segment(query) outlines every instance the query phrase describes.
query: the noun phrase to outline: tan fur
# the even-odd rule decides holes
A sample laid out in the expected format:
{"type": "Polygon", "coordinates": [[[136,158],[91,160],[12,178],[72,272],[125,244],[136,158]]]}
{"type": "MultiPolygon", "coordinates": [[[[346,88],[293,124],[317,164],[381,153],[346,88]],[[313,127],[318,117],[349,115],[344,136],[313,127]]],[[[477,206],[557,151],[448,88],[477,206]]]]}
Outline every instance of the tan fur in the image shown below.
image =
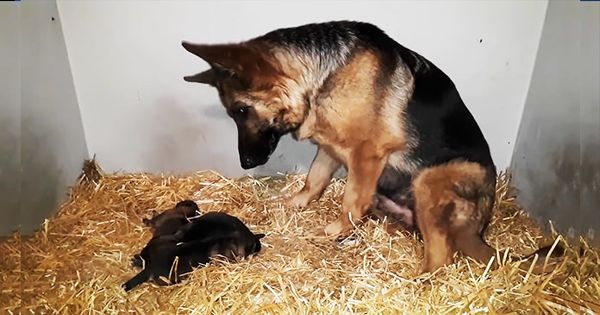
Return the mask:
{"type": "Polygon", "coordinates": [[[372,201],[378,179],[391,152],[403,149],[406,145],[405,130],[397,131],[397,121],[387,122],[390,117],[400,117],[379,114],[375,109],[386,104],[386,93],[377,89],[375,79],[379,69],[378,59],[372,52],[365,51],[354,58],[330,79],[331,91],[315,99],[317,103],[312,106],[306,122],[300,128],[298,138],[310,138],[319,145],[319,152],[312,165],[304,187],[291,201],[292,205],[303,206],[320,195],[337,167],[333,160],[346,165],[348,172],[348,181],[344,194],[342,205],[342,213],[339,219],[327,226],[324,232],[329,235],[339,234],[351,228],[357,222],[364,217],[372,201]],[[329,158],[321,157],[325,155],[329,158]]]}
{"type": "Polygon", "coordinates": [[[226,58],[240,59],[242,64],[229,67],[240,77],[251,83],[248,88],[240,89],[234,82],[226,80],[220,83],[222,104],[229,110],[241,102],[254,108],[252,116],[244,124],[251,129],[258,130],[262,124],[279,119],[279,123],[296,128],[295,137],[299,139],[309,139],[320,147],[312,164],[304,188],[289,201],[291,205],[302,207],[319,197],[340,165],[345,165],[348,170],[348,182],[343,199],[341,216],[323,231],[329,235],[339,234],[352,228],[354,224],[363,218],[371,204],[377,181],[390,155],[395,152],[395,159],[402,160],[402,152],[411,146],[407,133],[403,128],[402,113],[412,91],[413,81],[409,71],[402,67],[391,75],[391,88],[382,89],[375,83],[380,71],[380,59],[372,50],[364,49],[346,57],[344,65],[334,71],[316,71],[317,64],[309,58],[293,54],[274,47],[254,47],[255,43],[251,41],[229,51],[230,46],[215,46],[216,51],[207,52],[209,46],[203,46],[199,49],[187,49],[204,58],[215,58],[222,65],[231,64],[226,58]],[[252,67],[252,63],[261,64],[257,69],[252,67]],[[260,48],[263,54],[255,54],[260,48]]]}
{"type": "Polygon", "coordinates": [[[416,220],[425,242],[425,256],[424,271],[432,271],[450,262],[455,251],[460,251],[483,262],[495,251],[481,239],[482,232],[490,218],[493,201],[493,181],[486,177],[486,172],[478,163],[454,162],[421,170],[420,162],[406,156],[417,144],[407,129],[405,109],[414,89],[414,78],[406,65],[395,68],[391,74],[381,67],[382,58],[375,49],[343,45],[330,62],[323,63],[306,51],[270,46],[265,42],[251,40],[237,45],[201,45],[183,44],[187,49],[210,63],[213,71],[222,66],[233,72],[236,79],[222,78],[216,83],[211,71],[192,76],[188,81],[211,84],[219,88],[222,104],[230,111],[241,103],[254,109],[243,123],[256,138],[262,125],[276,125],[300,140],[307,139],[318,145],[318,151],[312,163],[304,187],[289,199],[289,205],[303,207],[320,196],[328,185],[334,172],[343,164],[348,170],[347,184],[344,192],[340,217],[321,231],[327,235],[337,235],[350,229],[365,216],[374,199],[377,183],[386,163],[399,170],[416,176],[412,186],[416,204],[416,220]],[[465,198],[467,188],[482,194],[465,198]],[[377,82],[386,73],[385,83],[377,82]]]}
{"type": "MultiPolygon", "coordinates": [[[[221,47],[207,55],[218,57],[221,63],[229,64],[222,56],[233,56],[241,61],[243,65],[233,67],[240,77],[252,83],[244,90],[226,80],[221,83],[221,101],[227,109],[240,102],[254,107],[253,116],[244,123],[247,127],[258,130],[261,124],[278,119],[285,124],[295,127],[295,138],[309,139],[319,147],[308,174],[304,187],[289,200],[289,205],[303,207],[320,196],[327,186],[334,172],[342,165],[346,166],[348,175],[340,217],[322,230],[327,235],[337,235],[350,229],[365,216],[373,201],[378,180],[386,163],[396,168],[415,174],[419,168],[416,162],[407,160],[404,154],[415,145],[415,140],[410,138],[406,129],[404,110],[414,87],[414,80],[407,68],[401,66],[390,75],[391,85],[383,89],[375,82],[380,74],[380,59],[376,53],[365,48],[345,57],[345,64],[331,72],[315,70],[319,67],[308,58],[271,47],[261,47],[263,54],[254,53],[259,50],[251,42],[245,44],[244,49],[235,48],[232,53],[223,52],[221,47]],[[252,67],[252,62],[262,66],[252,67]]],[[[450,262],[453,253],[458,249],[481,260],[489,256],[491,248],[478,238],[489,217],[491,207],[477,206],[473,201],[461,199],[452,188],[465,184],[484,186],[485,172],[479,164],[462,162],[444,165],[423,170],[412,184],[417,205],[416,213],[417,224],[423,234],[426,249],[424,270],[429,271],[450,262]],[[446,210],[451,203],[453,208],[446,210]]]]}
{"type": "Polygon", "coordinates": [[[416,202],[416,214],[417,222],[423,238],[425,247],[425,260],[423,270],[425,272],[433,271],[444,265],[451,263],[453,253],[460,251],[480,261],[485,261],[494,255],[494,250],[482,241],[481,234],[491,215],[491,206],[486,199],[493,197],[493,187],[488,187],[488,193],[475,200],[468,200],[459,195],[456,190],[468,185],[486,188],[485,171],[479,164],[467,162],[452,162],[447,164],[426,169],[420,173],[413,182],[413,190],[416,202]]]}

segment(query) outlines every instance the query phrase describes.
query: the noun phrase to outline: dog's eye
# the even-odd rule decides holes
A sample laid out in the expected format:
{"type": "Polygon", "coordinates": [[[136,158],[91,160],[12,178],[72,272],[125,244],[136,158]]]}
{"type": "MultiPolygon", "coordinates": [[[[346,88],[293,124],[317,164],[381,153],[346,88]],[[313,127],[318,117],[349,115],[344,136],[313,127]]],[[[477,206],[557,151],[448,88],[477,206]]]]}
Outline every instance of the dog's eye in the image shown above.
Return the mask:
{"type": "Polygon", "coordinates": [[[238,105],[232,110],[232,114],[234,117],[238,117],[241,118],[247,116],[251,108],[248,106],[240,103],[235,105],[238,105]]]}

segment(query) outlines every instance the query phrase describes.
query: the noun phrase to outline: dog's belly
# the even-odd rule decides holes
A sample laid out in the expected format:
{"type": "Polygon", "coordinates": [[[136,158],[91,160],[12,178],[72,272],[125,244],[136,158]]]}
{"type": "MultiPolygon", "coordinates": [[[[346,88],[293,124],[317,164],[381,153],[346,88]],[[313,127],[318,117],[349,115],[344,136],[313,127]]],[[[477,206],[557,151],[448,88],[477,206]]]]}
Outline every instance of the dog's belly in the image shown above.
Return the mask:
{"type": "Polygon", "coordinates": [[[410,159],[405,152],[396,152],[389,156],[388,162],[378,180],[377,187],[377,193],[374,200],[374,211],[377,211],[376,216],[380,216],[384,215],[393,218],[400,223],[405,228],[411,229],[414,225],[414,198],[411,189],[413,175],[417,173],[419,166],[418,162],[410,159]]]}
{"type": "Polygon", "coordinates": [[[376,208],[381,211],[393,217],[402,222],[408,226],[414,226],[414,211],[406,206],[407,205],[402,205],[382,195],[376,194],[376,208]]]}
{"type": "Polygon", "coordinates": [[[407,197],[410,193],[413,176],[417,173],[420,166],[418,162],[410,158],[407,153],[401,152],[394,152],[390,156],[384,169],[378,180],[377,189],[378,193],[387,197],[398,203],[400,195],[407,197]]]}

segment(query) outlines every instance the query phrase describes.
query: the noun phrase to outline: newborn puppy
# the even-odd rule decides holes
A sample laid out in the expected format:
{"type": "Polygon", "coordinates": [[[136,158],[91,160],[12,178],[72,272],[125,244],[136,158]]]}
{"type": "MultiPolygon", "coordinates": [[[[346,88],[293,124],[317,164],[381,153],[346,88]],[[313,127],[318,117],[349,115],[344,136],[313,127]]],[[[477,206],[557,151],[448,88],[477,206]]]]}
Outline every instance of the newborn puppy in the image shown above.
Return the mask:
{"type": "Polygon", "coordinates": [[[139,255],[142,271],[122,285],[126,292],[138,285],[153,279],[158,285],[166,285],[180,282],[182,278],[194,268],[199,267],[209,262],[211,257],[219,255],[231,260],[240,257],[246,257],[260,251],[261,247],[260,239],[264,237],[264,234],[253,234],[238,218],[222,213],[211,212],[204,215],[197,219],[186,224],[174,234],[155,237],[149,242],[139,255]]]}
{"type": "MultiPolygon", "coordinates": [[[[186,224],[191,220],[190,218],[195,217],[199,211],[197,204],[191,200],[184,200],[177,203],[175,207],[158,214],[154,211],[151,219],[144,218],[142,221],[146,226],[150,227],[153,232],[153,237],[156,237],[166,235],[171,235],[178,231],[178,229],[186,224]]],[[[133,267],[142,268],[143,264],[140,254],[135,254],[131,260],[131,264],[133,267]]]]}
{"type": "Polygon", "coordinates": [[[144,218],[142,222],[153,230],[153,236],[157,236],[174,234],[180,227],[188,223],[190,218],[196,216],[199,209],[196,203],[190,200],[183,200],[185,201],[178,202],[174,208],[165,211],[159,214],[153,211],[153,217],[149,219],[144,218]]]}
{"type": "Polygon", "coordinates": [[[247,237],[251,235],[254,235],[242,221],[235,217],[222,212],[209,212],[183,226],[175,233],[175,237],[182,242],[186,242],[192,240],[197,240],[212,237],[216,231],[223,234],[233,234],[242,237],[247,237]]]}

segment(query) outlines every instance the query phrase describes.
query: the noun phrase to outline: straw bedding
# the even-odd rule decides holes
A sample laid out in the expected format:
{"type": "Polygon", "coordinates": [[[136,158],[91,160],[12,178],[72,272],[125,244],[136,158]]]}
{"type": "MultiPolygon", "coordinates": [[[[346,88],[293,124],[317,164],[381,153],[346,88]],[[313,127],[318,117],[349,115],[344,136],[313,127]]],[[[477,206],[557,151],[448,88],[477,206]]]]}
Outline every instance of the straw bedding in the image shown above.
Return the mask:
{"type": "MultiPolygon", "coordinates": [[[[388,234],[380,222],[370,220],[357,228],[358,241],[341,246],[333,241],[311,237],[314,231],[334,219],[339,212],[344,183],[341,179],[334,180],[323,197],[302,211],[287,209],[274,196],[298,190],[305,176],[298,175],[281,178],[246,178],[231,180],[208,171],[182,177],[141,174],[100,174],[93,168],[84,169],[84,174],[56,215],[46,221],[32,237],[21,240],[17,233],[0,243],[0,313],[101,313],[170,314],[177,313],[210,314],[245,314],[266,313],[303,314],[374,313],[381,314],[472,313],[598,313],[600,309],[600,251],[587,245],[584,239],[567,244],[566,258],[552,274],[540,276],[520,272],[516,262],[507,261],[500,269],[492,270],[467,258],[458,258],[456,264],[443,268],[433,275],[419,276],[423,253],[422,244],[416,236],[403,233],[388,234]],[[120,285],[136,273],[129,265],[131,256],[140,250],[151,237],[150,231],[142,225],[142,217],[149,216],[152,210],[163,210],[186,198],[196,201],[202,211],[224,211],[239,217],[256,233],[265,233],[263,251],[257,256],[235,263],[216,260],[192,273],[188,281],[169,287],[160,287],[147,283],[126,294],[120,285]]],[[[542,232],[513,201],[508,193],[508,179],[502,174],[498,183],[496,211],[486,237],[500,251],[497,256],[502,260],[508,247],[512,254],[526,254],[554,239],[542,232]]]]}

